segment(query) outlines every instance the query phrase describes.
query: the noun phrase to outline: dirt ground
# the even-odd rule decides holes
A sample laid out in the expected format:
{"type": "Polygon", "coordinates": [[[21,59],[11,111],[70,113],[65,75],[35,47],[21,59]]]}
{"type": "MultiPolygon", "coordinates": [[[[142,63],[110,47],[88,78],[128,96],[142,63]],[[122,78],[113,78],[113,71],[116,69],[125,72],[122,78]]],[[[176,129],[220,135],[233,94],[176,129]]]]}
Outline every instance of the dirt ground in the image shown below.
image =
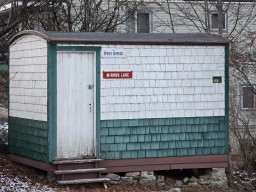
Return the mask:
{"type": "MultiPolygon", "coordinates": [[[[8,155],[0,154],[0,192],[15,191],[33,191],[38,192],[42,191],[47,192],[73,192],[71,191],[78,192],[114,192],[127,192],[150,191],[150,192],[157,191],[170,191],[174,186],[174,178],[169,177],[166,181],[166,185],[162,186],[152,186],[130,185],[117,185],[119,186],[108,185],[108,189],[104,189],[103,184],[85,185],[77,185],[59,186],[56,182],[52,181],[48,181],[46,173],[41,171],[30,168],[26,166],[15,163],[9,161],[8,155]]],[[[200,187],[195,187],[187,186],[181,187],[181,192],[240,192],[245,191],[241,185],[230,185],[234,188],[224,189],[211,189],[200,187]]],[[[237,182],[237,180],[233,178],[232,182],[237,182]]]]}

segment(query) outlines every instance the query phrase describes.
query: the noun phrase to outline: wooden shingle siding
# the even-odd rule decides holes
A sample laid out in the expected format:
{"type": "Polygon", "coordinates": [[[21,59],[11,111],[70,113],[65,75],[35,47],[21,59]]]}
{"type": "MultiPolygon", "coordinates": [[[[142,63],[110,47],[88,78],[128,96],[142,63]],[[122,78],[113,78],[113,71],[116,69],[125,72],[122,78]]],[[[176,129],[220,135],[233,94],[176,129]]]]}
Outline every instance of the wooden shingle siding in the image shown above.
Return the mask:
{"type": "Polygon", "coordinates": [[[35,36],[24,36],[24,37],[13,43],[10,48],[10,63],[9,67],[10,75],[10,110],[9,115],[12,117],[16,117],[29,119],[41,121],[47,121],[47,45],[45,41],[35,36]]]}
{"type": "Polygon", "coordinates": [[[109,120],[101,121],[101,127],[100,138],[101,148],[100,150],[101,158],[106,159],[146,158],[155,157],[167,157],[199,155],[224,154],[226,149],[225,142],[226,138],[225,134],[226,130],[224,122],[225,119],[222,115],[217,117],[205,117],[183,118],[173,118],[151,119],[141,119],[119,120],[109,120]]]}
{"type": "Polygon", "coordinates": [[[48,128],[47,122],[31,120],[13,117],[9,117],[9,152],[13,154],[24,156],[33,159],[47,162],[48,158],[48,141],[47,136],[48,138],[48,132],[47,128],[48,128]]]}
{"type": "Polygon", "coordinates": [[[137,45],[113,46],[114,45],[107,46],[103,45],[102,50],[104,47],[113,48],[123,48],[125,57],[123,58],[101,58],[101,72],[106,71],[133,71],[133,79],[103,79],[101,74],[101,120],[124,119],[153,118],[199,117],[224,116],[225,96],[225,79],[224,77],[225,67],[224,47],[216,46],[158,46],[154,45],[150,46],[137,45]],[[213,83],[213,76],[222,76],[222,83],[213,83]]]}

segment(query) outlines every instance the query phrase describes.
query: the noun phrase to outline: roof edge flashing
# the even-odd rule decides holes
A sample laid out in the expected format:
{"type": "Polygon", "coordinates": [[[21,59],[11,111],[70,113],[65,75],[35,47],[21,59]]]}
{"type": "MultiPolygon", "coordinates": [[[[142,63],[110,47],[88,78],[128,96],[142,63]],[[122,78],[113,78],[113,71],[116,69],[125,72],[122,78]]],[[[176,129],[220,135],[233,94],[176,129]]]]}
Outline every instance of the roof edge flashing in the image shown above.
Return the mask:
{"type": "Polygon", "coordinates": [[[143,45],[220,45],[218,46],[228,45],[232,42],[228,40],[228,39],[222,36],[217,34],[207,33],[178,33],[174,34],[170,33],[144,33],[146,34],[138,33],[131,34],[129,33],[115,33],[93,32],[63,32],[47,31],[43,31],[25,30],[15,35],[11,40],[11,45],[17,39],[22,36],[29,35],[34,35],[39,37],[43,39],[48,43],[55,44],[61,44],[65,43],[70,44],[117,44],[122,44],[129,45],[127,44],[136,45],[134,44],[143,45]]]}
{"type": "Polygon", "coordinates": [[[224,42],[220,41],[214,41],[216,42],[208,41],[200,42],[199,40],[198,42],[192,41],[165,41],[167,42],[161,41],[163,42],[157,41],[115,41],[105,40],[107,41],[101,40],[103,41],[88,40],[84,41],[80,40],[59,39],[57,40],[50,40],[49,43],[56,44],[66,44],[64,43],[71,44],[115,44],[122,45],[120,44],[129,45],[152,45],[210,45],[228,45],[231,43],[228,41],[224,42]]]}
{"type": "Polygon", "coordinates": [[[27,35],[34,35],[39,37],[43,39],[47,42],[50,43],[51,39],[45,34],[42,32],[34,30],[25,30],[23,31],[22,31],[12,37],[9,42],[10,46],[16,41],[19,37],[27,35]]]}

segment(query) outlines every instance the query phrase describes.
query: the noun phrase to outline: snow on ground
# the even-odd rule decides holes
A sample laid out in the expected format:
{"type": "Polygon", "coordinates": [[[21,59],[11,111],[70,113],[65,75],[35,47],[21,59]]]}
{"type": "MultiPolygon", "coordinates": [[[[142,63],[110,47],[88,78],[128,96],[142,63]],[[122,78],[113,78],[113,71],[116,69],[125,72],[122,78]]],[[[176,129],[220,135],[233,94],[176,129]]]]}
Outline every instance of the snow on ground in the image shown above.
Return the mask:
{"type": "Polygon", "coordinates": [[[0,144],[7,144],[8,142],[8,122],[2,122],[4,123],[0,124],[0,144]]]}
{"type": "Polygon", "coordinates": [[[24,180],[22,180],[18,177],[10,178],[6,175],[0,172],[0,192],[5,192],[9,191],[18,192],[28,192],[26,191],[33,192],[54,192],[54,189],[50,188],[47,186],[40,186],[42,185],[35,183],[36,184],[32,184],[32,182],[30,179],[24,180]]]}
{"type": "Polygon", "coordinates": [[[20,165],[10,163],[5,157],[7,157],[3,155],[0,155],[0,192],[55,192],[55,189],[52,188],[44,184],[33,180],[27,177],[32,176],[31,172],[28,171],[24,168],[18,166],[20,165]]]}
{"type": "Polygon", "coordinates": [[[248,173],[244,170],[237,170],[239,171],[234,171],[233,174],[235,178],[239,181],[240,181],[241,184],[245,185],[249,185],[256,190],[256,173],[248,173]]]}

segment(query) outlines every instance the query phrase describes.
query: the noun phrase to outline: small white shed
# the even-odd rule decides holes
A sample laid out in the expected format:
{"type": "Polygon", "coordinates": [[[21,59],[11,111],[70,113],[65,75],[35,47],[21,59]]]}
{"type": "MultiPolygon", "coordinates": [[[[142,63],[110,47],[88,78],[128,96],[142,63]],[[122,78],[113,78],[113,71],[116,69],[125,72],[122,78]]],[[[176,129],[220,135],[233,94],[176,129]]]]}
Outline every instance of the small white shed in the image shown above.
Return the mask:
{"type": "Polygon", "coordinates": [[[228,150],[228,48],[229,42],[223,37],[211,34],[138,34],[53,32],[23,31],[14,37],[10,49],[10,61],[9,65],[10,79],[9,134],[9,149],[13,160],[48,170],[55,161],[70,159],[102,159],[98,166],[106,168],[108,172],[122,171],[157,170],[195,168],[226,167],[228,150]]]}

